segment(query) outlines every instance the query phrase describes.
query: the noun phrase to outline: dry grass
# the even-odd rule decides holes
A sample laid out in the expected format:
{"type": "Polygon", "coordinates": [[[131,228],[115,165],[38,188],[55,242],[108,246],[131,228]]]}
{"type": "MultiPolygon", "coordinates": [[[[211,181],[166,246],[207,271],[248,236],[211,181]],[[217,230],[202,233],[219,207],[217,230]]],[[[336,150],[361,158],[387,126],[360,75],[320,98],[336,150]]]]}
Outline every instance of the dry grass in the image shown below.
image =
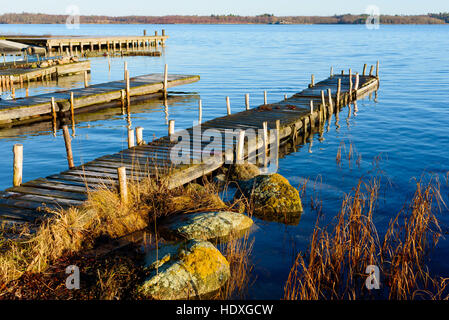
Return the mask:
{"type": "Polygon", "coordinates": [[[111,238],[117,238],[145,228],[158,218],[174,214],[201,211],[223,209],[228,207],[218,198],[218,192],[213,185],[200,186],[192,185],[169,190],[166,183],[157,178],[139,180],[139,182],[133,181],[128,182],[129,199],[128,204],[122,204],[118,192],[114,189],[102,188],[88,193],[88,200],[80,207],[54,211],[52,217],[42,223],[35,234],[23,236],[18,240],[9,240],[2,238],[0,242],[0,290],[5,287],[8,282],[19,277],[26,272],[38,273],[43,271],[54,261],[64,255],[79,252],[93,247],[98,239],[111,238]]]}
{"type": "Polygon", "coordinates": [[[381,243],[372,219],[379,189],[379,180],[374,180],[369,184],[359,183],[351,195],[347,195],[344,199],[334,227],[331,232],[321,228],[317,222],[307,255],[298,254],[284,288],[284,299],[302,299],[360,299],[376,297],[395,299],[412,299],[424,295],[441,298],[445,291],[446,279],[432,279],[425,266],[425,255],[428,249],[436,244],[441,234],[435,214],[434,201],[442,202],[439,192],[439,185],[432,181],[423,187],[421,183],[417,183],[416,193],[409,207],[401,211],[391,223],[381,243]],[[380,290],[367,290],[365,286],[366,276],[365,272],[367,265],[377,265],[385,280],[380,290]]]}
{"type": "Polygon", "coordinates": [[[221,288],[215,298],[220,300],[239,299],[243,299],[250,284],[251,280],[251,274],[253,266],[250,262],[249,258],[253,249],[254,239],[250,241],[248,232],[242,237],[237,235],[233,237],[228,242],[220,244],[220,248],[230,265],[231,275],[225,286],[221,288]]]}

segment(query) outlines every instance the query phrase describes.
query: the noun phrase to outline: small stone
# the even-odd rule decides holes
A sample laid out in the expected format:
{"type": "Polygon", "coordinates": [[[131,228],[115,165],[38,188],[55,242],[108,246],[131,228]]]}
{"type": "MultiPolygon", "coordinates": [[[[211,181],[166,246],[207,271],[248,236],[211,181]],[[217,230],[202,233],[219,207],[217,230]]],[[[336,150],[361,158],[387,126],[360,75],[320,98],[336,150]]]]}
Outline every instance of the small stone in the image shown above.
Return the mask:
{"type": "Polygon", "coordinates": [[[160,245],[157,250],[152,251],[145,257],[145,268],[150,274],[143,283],[138,288],[139,292],[148,298],[162,300],[173,300],[186,299],[196,297],[201,297],[219,290],[226,282],[230,277],[230,267],[228,262],[222,254],[210,242],[202,241],[193,240],[175,245],[160,245]]]}
{"type": "Polygon", "coordinates": [[[177,215],[169,218],[162,222],[159,227],[159,231],[168,239],[182,239],[186,240],[195,239],[207,240],[216,239],[224,239],[228,237],[241,234],[252,226],[253,222],[251,218],[241,213],[226,211],[222,211],[220,212],[207,212],[177,215]]]}

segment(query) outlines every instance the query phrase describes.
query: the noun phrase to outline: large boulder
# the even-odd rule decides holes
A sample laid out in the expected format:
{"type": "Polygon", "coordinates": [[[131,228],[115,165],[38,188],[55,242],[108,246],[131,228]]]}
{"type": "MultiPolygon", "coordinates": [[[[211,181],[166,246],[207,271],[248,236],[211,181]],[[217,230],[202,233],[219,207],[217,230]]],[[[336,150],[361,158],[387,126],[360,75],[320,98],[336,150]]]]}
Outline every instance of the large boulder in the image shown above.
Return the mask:
{"type": "Polygon", "coordinates": [[[159,231],[168,239],[182,239],[186,240],[195,239],[207,240],[218,239],[225,239],[230,236],[239,235],[250,228],[253,223],[252,219],[241,213],[226,211],[222,211],[220,212],[207,212],[177,215],[169,218],[162,222],[159,226],[159,231]]]}
{"type": "Polygon", "coordinates": [[[150,274],[141,286],[139,286],[139,292],[144,296],[148,298],[162,300],[175,300],[202,297],[215,292],[221,288],[230,277],[230,267],[228,262],[225,258],[210,242],[193,240],[175,245],[162,245],[156,250],[151,251],[145,258],[145,268],[150,274]]]}
{"type": "Polygon", "coordinates": [[[239,183],[240,192],[236,192],[236,197],[243,195],[249,199],[253,207],[255,215],[263,219],[288,223],[289,224],[296,224],[299,220],[300,215],[302,211],[302,205],[298,190],[290,185],[287,179],[276,173],[269,175],[261,175],[247,181],[243,181],[239,183]]]}

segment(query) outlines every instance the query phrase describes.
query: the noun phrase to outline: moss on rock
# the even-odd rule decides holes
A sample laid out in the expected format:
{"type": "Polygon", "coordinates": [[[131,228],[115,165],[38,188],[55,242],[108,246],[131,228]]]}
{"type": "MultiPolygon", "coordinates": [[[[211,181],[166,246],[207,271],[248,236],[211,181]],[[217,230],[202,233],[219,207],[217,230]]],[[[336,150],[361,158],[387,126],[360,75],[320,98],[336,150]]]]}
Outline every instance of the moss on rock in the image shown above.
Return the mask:
{"type": "MultiPolygon", "coordinates": [[[[250,200],[254,210],[255,215],[261,218],[293,224],[299,222],[300,213],[302,212],[302,205],[298,190],[290,185],[287,179],[278,174],[273,174],[269,175],[260,175],[250,180],[238,183],[242,194],[250,200]]],[[[241,196],[238,192],[236,196],[241,196]]]]}
{"type": "Polygon", "coordinates": [[[145,260],[145,268],[150,274],[143,284],[139,287],[139,291],[143,296],[154,299],[163,300],[176,300],[200,297],[218,290],[226,283],[230,276],[230,269],[228,261],[225,258],[210,242],[193,240],[176,245],[161,245],[158,249],[153,251],[148,254],[145,260]]]}

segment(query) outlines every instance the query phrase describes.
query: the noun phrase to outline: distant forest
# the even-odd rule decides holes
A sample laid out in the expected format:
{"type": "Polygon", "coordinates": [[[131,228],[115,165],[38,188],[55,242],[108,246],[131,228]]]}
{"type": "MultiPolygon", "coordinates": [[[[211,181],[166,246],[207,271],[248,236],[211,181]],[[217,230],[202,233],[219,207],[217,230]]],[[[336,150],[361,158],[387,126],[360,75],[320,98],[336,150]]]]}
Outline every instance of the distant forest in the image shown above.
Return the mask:
{"type": "MultiPolygon", "coordinates": [[[[278,17],[271,14],[264,14],[256,16],[241,16],[229,14],[229,15],[191,16],[178,15],[166,16],[120,16],[116,17],[106,16],[80,16],[80,23],[91,24],[364,24],[368,15],[354,15],[350,14],[329,16],[290,16],[278,17]]],[[[57,15],[26,13],[7,13],[0,16],[0,24],[62,24],[66,23],[67,15],[57,15]]],[[[380,15],[380,24],[442,24],[449,23],[449,13],[436,13],[434,14],[404,16],[406,15],[380,15]]]]}

